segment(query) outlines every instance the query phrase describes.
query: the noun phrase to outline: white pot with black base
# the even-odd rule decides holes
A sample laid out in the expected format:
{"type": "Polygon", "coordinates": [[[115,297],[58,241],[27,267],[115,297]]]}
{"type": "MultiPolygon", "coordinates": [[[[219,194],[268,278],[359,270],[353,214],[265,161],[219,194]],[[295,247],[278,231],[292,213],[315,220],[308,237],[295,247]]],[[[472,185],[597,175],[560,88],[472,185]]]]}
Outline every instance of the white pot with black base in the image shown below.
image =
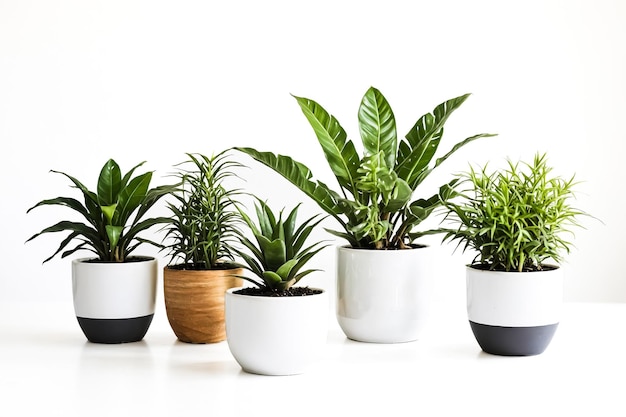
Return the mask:
{"type": "Polygon", "coordinates": [[[122,343],[139,341],[143,339],[152,321],[155,310],[158,275],[157,259],[150,257],[133,257],[123,263],[101,262],[87,258],[72,260],[72,279],[74,310],[82,331],[89,341],[96,343],[122,343]]]}
{"type": "Polygon", "coordinates": [[[563,293],[563,281],[562,270],[557,267],[545,267],[543,271],[527,272],[506,272],[483,270],[468,266],[466,270],[467,290],[467,312],[471,328],[478,343],[483,351],[491,354],[509,356],[529,356],[543,353],[550,343],[560,322],[563,293]]]}

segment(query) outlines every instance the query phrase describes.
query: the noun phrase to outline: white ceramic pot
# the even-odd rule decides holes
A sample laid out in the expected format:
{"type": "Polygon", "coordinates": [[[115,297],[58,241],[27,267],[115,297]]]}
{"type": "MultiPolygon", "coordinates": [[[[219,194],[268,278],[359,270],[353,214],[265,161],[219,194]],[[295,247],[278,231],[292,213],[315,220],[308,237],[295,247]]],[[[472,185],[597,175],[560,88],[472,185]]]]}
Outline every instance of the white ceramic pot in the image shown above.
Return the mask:
{"type": "Polygon", "coordinates": [[[490,271],[467,267],[466,271],[467,291],[467,311],[470,324],[478,343],[485,352],[501,355],[516,356],[536,355],[543,352],[550,343],[560,320],[563,294],[563,276],[560,267],[536,272],[510,272],[490,271]]]}
{"type": "Polygon", "coordinates": [[[338,247],[337,256],[337,275],[336,314],[339,325],[347,337],[357,341],[379,343],[396,343],[413,341],[419,338],[428,320],[431,277],[432,254],[430,246],[403,250],[373,250],[338,247]]]}
{"type": "Polygon", "coordinates": [[[86,258],[72,260],[72,279],[74,310],[81,328],[88,340],[98,343],[118,343],[139,341],[144,337],[151,323],[155,310],[158,275],[157,259],[150,257],[135,257],[139,260],[120,263],[93,262],[86,258]]]}
{"type": "Polygon", "coordinates": [[[225,304],[226,336],[230,351],[243,370],[250,373],[266,375],[290,375],[303,373],[320,358],[327,340],[328,318],[328,298],[326,292],[314,295],[287,297],[268,297],[234,294],[239,288],[232,288],[226,291],[225,304]]]}

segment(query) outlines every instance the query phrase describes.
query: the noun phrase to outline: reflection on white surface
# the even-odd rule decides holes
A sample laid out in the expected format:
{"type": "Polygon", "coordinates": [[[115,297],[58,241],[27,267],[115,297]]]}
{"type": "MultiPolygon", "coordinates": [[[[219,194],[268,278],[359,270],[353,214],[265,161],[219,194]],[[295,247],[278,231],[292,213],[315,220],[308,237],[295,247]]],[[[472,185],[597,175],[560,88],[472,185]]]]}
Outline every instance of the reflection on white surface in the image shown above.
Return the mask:
{"type": "Polygon", "coordinates": [[[319,364],[304,375],[273,377],[248,374],[242,371],[230,354],[226,343],[197,345],[178,342],[169,327],[163,311],[159,311],[145,339],[141,342],[118,345],[101,345],[87,342],[67,306],[38,306],[2,305],[0,328],[0,384],[3,410],[17,410],[12,415],[94,416],[198,413],[213,416],[260,415],[316,415],[346,412],[350,415],[411,415],[419,412],[425,415],[474,415],[479,409],[482,415],[548,415],[566,415],[575,411],[580,415],[624,415],[623,387],[613,379],[626,371],[626,338],[623,333],[626,304],[565,304],[563,319],[552,343],[542,355],[531,357],[499,357],[480,352],[463,314],[438,315],[439,319],[419,341],[389,345],[355,342],[347,339],[332,320],[328,341],[319,364]],[[543,412],[536,414],[538,404],[543,412]]]}

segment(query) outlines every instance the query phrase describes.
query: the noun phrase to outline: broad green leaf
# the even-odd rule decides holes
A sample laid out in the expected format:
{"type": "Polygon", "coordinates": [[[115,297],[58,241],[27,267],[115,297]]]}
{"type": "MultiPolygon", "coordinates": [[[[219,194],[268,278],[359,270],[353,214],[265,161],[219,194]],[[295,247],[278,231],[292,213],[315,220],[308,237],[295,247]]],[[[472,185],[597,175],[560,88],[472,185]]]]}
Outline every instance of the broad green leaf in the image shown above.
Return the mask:
{"type": "Polygon", "coordinates": [[[294,267],[295,267],[297,263],[297,259],[290,259],[282,265],[276,270],[276,273],[281,277],[282,281],[287,281],[292,278],[292,271],[294,267]]]}
{"type": "Polygon", "coordinates": [[[98,201],[101,206],[110,206],[117,203],[118,196],[121,186],[122,177],[120,167],[113,159],[109,159],[103,167],[100,173],[97,185],[97,191],[98,201]]]}
{"type": "Polygon", "coordinates": [[[111,251],[114,252],[118,245],[119,240],[121,235],[123,231],[123,227],[121,226],[106,225],[106,231],[108,238],[110,246],[111,251]]]}
{"type": "Polygon", "coordinates": [[[114,216],[117,205],[117,203],[107,206],[101,206],[101,210],[105,218],[106,222],[106,224],[112,224],[113,216],[114,216]]]}
{"type": "Polygon", "coordinates": [[[356,172],[359,166],[360,160],[353,143],[347,139],[346,133],[337,120],[323,109],[319,104],[312,100],[294,96],[298,103],[302,111],[312,127],[321,146],[329,166],[339,182],[340,186],[354,194],[356,188],[355,183],[356,172]]]}
{"type": "Polygon", "coordinates": [[[414,189],[420,183],[416,183],[419,173],[428,166],[436,151],[443,134],[443,127],[450,115],[468,98],[470,94],[467,94],[448,100],[436,106],[432,113],[425,114],[420,118],[406,135],[406,141],[402,141],[399,147],[399,152],[396,173],[402,178],[414,189]]]}
{"type": "Polygon", "coordinates": [[[267,286],[273,287],[277,285],[282,282],[282,279],[280,275],[273,271],[264,271],[263,274],[264,281],[269,285],[267,286]]]}
{"type": "Polygon", "coordinates": [[[119,225],[125,225],[129,217],[146,198],[148,189],[152,176],[151,171],[133,178],[120,192],[118,199],[118,206],[116,211],[116,215],[114,219],[114,224],[119,225]]]}
{"type": "Polygon", "coordinates": [[[382,151],[387,167],[392,168],[395,166],[397,147],[397,138],[395,118],[391,108],[384,96],[376,88],[372,87],[365,93],[358,111],[359,128],[366,155],[375,155],[382,151]]]}
{"type": "Polygon", "coordinates": [[[312,175],[310,170],[303,164],[298,162],[287,156],[280,155],[276,155],[270,152],[260,152],[252,148],[238,147],[233,149],[235,149],[248,155],[257,161],[272,169],[290,182],[312,199],[321,208],[327,213],[331,215],[345,228],[345,223],[338,215],[342,213],[338,205],[336,194],[329,189],[326,185],[320,182],[315,182],[311,180],[312,175]]]}
{"type": "Polygon", "coordinates": [[[389,213],[394,213],[402,209],[409,201],[412,195],[413,191],[409,185],[405,181],[400,178],[397,178],[395,187],[393,190],[392,196],[388,203],[383,207],[382,211],[389,213]]]}
{"type": "Polygon", "coordinates": [[[266,264],[263,266],[268,270],[275,271],[282,265],[286,262],[286,251],[284,242],[279,240],[275,240],[271,241],[264,236],[257,236],[259,243],[261,251],[263,252],[266,264]]]}
{"type": "Polygon", "coordinates": [[[124,189],[127,185],[131,178],[135,170],[139,167],[145,164],[146,161],[143,161],[135,166],[125,174],[121,181],[120,188],[120,190],[124,189]]]}

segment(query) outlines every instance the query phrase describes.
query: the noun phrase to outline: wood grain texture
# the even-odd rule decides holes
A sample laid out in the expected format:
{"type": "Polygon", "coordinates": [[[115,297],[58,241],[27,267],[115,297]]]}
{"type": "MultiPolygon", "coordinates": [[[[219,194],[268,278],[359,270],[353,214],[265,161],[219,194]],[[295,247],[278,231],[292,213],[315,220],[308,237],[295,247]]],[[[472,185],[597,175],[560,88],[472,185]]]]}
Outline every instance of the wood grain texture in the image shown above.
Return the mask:
{"type": "Polygon", "coordinates": [[[216,343],[226,339],[225,326],[224,297],[228,288],[243,286],[243,280],[235,275],[244,275],[241,268],[222,270],[181,270],[170,268],[166,266],[163,271],[164,281],[164,295],[167,317],[172,329],[179,340],[189,343],[216,343]]]}

